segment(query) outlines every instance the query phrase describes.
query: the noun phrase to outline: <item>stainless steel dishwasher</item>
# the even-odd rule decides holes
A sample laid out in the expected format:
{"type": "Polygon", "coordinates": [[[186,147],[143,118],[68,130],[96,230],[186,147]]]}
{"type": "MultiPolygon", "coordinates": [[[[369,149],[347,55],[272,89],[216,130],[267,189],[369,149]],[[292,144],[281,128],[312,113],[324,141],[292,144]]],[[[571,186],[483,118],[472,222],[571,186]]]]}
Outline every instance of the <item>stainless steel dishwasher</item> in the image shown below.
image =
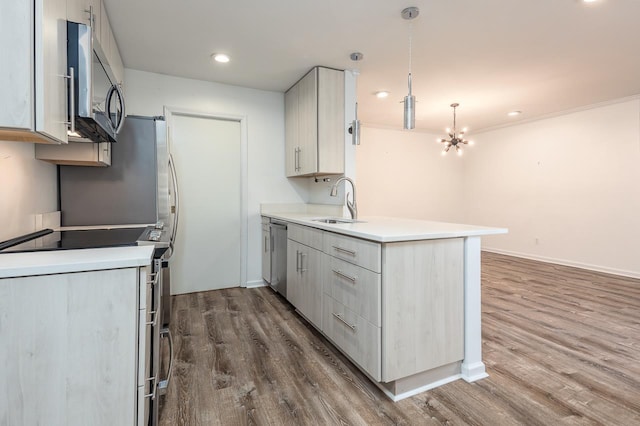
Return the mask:
{"type": "Polygon", "coordinates": [[[270,284],[272,288],[286,298],[287,294],[287,227],[286,223],[274,222],[270,222],[270,231],[272,252],[271,253],[271,277],[270,284]]]}

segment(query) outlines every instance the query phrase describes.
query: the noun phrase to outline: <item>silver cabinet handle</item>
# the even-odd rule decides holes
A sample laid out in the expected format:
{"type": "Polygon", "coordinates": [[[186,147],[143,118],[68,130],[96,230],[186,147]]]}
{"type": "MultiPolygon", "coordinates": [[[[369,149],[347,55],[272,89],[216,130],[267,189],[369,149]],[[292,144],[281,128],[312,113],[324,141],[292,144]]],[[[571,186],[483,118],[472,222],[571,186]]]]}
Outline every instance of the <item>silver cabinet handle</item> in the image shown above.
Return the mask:
{"type": "Polygon", "coordinates": [[[348,254],[352,256],[356,256],[357,253],[354,251],[346,249],[336,246],[332,246],[335,250],[340,252],[348,254]]]}
{"type": "Polygon", "coordinates": [[[267,235],[265,235],[264,238],[264,252],[266,253],[268,251],[267,246],[267,235]]]}
{"type": "Polygon", "coordinates": [[[301,170],[300,159],[300,155],[301,149],[300,147],[296,147],[295,150],[295,171],[299,171],[301,170]]]}
{"type": "Polygon", "coordinates": [[[300,270],[300,265],[299,267],[300,261],[300,253],[297,249],[296,252],[296,272],[299,272],[300,270]]]}
{"type": "Polygon", "coordinates": [[[303,258],[307,256],[307,253],[300,252],[300,272],[305,272],[309,269],[304,268],[303,258]]]}
{"type": "Polygon", "coordinates": [[[70,66],[69,71],[69,75],[63,77],[69,80],[68,93],[68,106],[69,122],[65,123],[70,125],[69,129],[71,133],[75,133],[75,73],[74,68],[70,66]]]}
{"type": "Polygon", "coordinates": [[[161,337],[167,336],[169,343],[169,365],[168,369],[167,378],[158,382],[158,393],[163,396],[166,392],[170,382],[172,374],[173,360],[173,342],[171,333],[168,328],[164,328],[160,333],[161,337]]]}
{"type": "Polygon", "coordinates": [[[356,325],[349,324],[346,320],[343,319],[341,315],[334,313],[332,313],[334,317],[350,328],[355,332],[356,330],[356,325]]]}
{"type": "Polygon", "coordinates": [[[89,14],[89,25],[90,27],[94,27],[95,25],[95,16],[93,12],[93,6],[89,6],[89,10],[85,9],[85,12],[89,14]]]}
{"type": "Polygon", "coordinates": [[[333,270],[334,273],[339,276],[350,281],[351,281],[354,285],[356,281],[356,277],[353,277],[345,274],[339,270],[333,270]]]}

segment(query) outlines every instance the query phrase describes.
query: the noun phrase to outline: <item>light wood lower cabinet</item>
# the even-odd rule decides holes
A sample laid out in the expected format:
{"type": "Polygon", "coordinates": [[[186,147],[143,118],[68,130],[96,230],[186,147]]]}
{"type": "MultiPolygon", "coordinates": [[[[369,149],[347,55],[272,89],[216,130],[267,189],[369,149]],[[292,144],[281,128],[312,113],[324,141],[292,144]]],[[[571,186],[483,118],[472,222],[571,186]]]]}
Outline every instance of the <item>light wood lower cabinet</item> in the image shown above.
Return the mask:
{"type": "Polygon", "coordinates": [[[371,271],[325,254],[324,256],[325,264],[323,268],[323,278],[324,292],[337,301],[348,307],[356,313],[378,327],[381,325],[381,275],[371,271]]]}
{"type": "Polygon", "coordinates": [[[344,305],[325,294],[323,300],[322,331],[357,364],[375,380],[381,381],[381,329],[355,313],[344,305]]]}
{"type": "Polygon", "coordinates": [[[319,329],[321,328],[322,318],[322,252],[318,250],[295,241],[289,239],[287,246],[287,298],[300,312],[304,316],[314,325],[319,329]]]}
{"type": "Polygon", "coordinates": [[[464,263],[463,238],[445,239],[393,243],[385,244],[383,249],[382,288],[382,309],[383,315],[382,330],[383,352],[382,378],[385,383],[464,359],[464,263]]]}
{"type": "Polygon", "coordinates": [[[147,344],[143,324],[147,307],[147,286],[140,287],[140,280],[146,280],[147,269],[126,268],[108,270],[0,279],[0,399],[0,417],[6,424],[15,425],[47,424],[54,425],[138,425],[138,409],[145,409],[138,404],[139,372],[147,370],[142,352],[147,344]],[[144,343],[139,346],[139,336],[144,343]]]}
{"type": "Polygon", "coordinates": [[[444,378],[438,368],[454,371],[464,356],[464,238],[457,238],[385,243],[378,243],[289,223],[287,276],[289,301],[365,372],[388,389],[404,389],[415,388],[444,378]]]}
{"type": "Polygon", "coordinates": [[[263,219],[262,228],[262,277],[265,282],[270,283],[271,281],[271,267],[272,245],[272,241],[269,222],[265,223],[263,219]]]}

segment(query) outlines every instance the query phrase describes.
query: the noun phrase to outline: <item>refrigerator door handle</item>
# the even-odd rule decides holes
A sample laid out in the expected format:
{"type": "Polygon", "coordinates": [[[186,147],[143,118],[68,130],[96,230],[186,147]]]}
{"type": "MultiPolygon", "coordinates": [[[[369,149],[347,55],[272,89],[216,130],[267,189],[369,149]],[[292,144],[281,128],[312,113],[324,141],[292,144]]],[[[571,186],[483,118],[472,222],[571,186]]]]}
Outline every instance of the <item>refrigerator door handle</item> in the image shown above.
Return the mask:
{"type": "Polygon", "coordinates": [[[172,154],[169,154],[169,167],[173,189],[174,195],[174,205],[172,209],[174,214],[173,215],[173,222],[171,231],[170,242],[170,246],[172,252],[174,246],[177,233],[177,229],[179,216],[179,190],[177,176],[174,162],[172,154]]]}

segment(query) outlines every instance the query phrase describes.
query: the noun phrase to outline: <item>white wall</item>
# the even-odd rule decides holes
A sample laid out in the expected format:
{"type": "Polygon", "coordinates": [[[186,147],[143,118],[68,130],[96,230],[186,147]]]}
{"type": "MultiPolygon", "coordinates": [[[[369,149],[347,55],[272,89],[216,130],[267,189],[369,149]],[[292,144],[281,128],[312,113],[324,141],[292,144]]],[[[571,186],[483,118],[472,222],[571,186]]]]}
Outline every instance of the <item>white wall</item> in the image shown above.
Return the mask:
{"type": "Polygon", "coordinates": [[[360,209],[363,214],[413,217],[509,228],[509,234],[483,237],[483,249],[630,276],[640,277],[640,163],[640,99],[616,103],[473,135],[475,146],[467,148],[464,157],[442,157],[434,140],[438,135],[364,127],[363,141],[357,152],[360,209]]]}
{"type": "Polygon", "coordinates": [[[261,244],[260,203],[299,203],[308,201],[308,185],[306,180],[287,179],[285,175],[284,128],[284,93],[265,91],[181,78],[127,69],[125,73],[127,105],[127,113],[135,115],[163,115],[163,106],[167,106],[214,114],[247,116],[248,162],[248,261],[247,280],[251,285],[261,281],[261,244]]]}
{"type": "Polygon", "coordinates": [[[640,277],[640,188],[640,99],[595,108],[476,135],[474,151],[467,159],[465,177],[466,222],[509,227],[509,234],[484,238],[483,248],[516,255],[640,277]]]}
{"type": "Polygon", "coordinates": [[[463,201],[463,169],[465,158],[450,154],[444,157],[440,155],[441,147],[435,141],[439,135],[417,132],[375,128],[364,125],[361,131],[361,145],[356,147],[356,154],[359,210],[362,215],[417,218],[421,219],[452,222],[460,222],[464,220],[463,201]]]}
{"type": "Polygon", "coordinates": [[[34,159],[35,151],[33,143],[15,142],[6,142],[0,141],[0,179],[3,183],[0,187],[0,241],[35,231],[34,215],[57,210],[57,181],[56,166],[34,159]]]}

